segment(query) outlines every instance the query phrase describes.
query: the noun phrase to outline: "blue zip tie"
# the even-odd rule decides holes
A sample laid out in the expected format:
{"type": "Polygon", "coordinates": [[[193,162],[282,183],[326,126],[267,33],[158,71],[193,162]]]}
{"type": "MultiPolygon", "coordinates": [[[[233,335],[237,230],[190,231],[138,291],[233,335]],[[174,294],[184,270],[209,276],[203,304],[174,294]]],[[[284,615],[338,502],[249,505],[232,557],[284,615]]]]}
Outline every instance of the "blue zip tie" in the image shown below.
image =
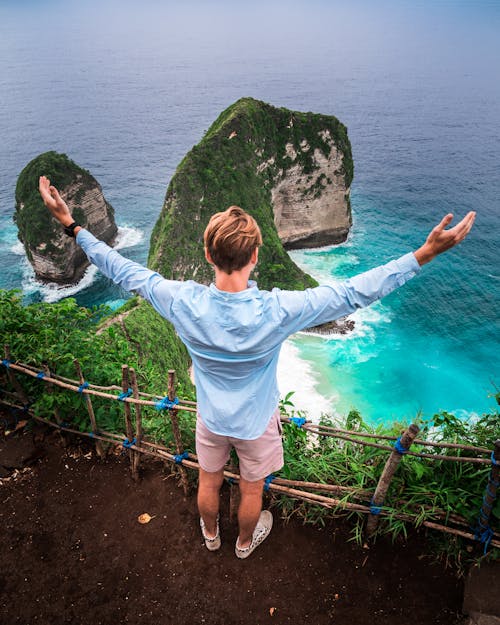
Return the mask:
{"type": "Polygon", "coordinates": [[[295,424],[298,428],[300,428],[306,423],[306,419],[303,417],[290,417],[290,422],[295,424]]]}
{"type": "Polygon", "coordinates": [[[36,377],[40,379],[41,379],[45,377],[45,373],[42,371],[40,371],[38,372],[36,377]]]}
{"type": "Polygon", "coordinates": [[[170,410],[176,405],[179,403],[179,398],[177,397],[176,396],[174,400],[170,400],[167,395],[166,397],[155,403],[155,408],[160,411],[161,410],[166,410],[164,409],[170,410]]]}
{"type": "Polygon", "coordinates": [[[122,444],[124,448],[130,448],[137,443],[136,438],[135,436],[132,440],[133,441],[129,441],[126,437],[122,444]]]}
{"type": "Polygon", "coordinates": [[[0,362],[7,368],[9,368],[11,363],[11,361],[7,359],[4,359],[0,362]]]}
{"type": "Polygon", "coordinates": [[[229,477],[228,476],[227,481],[230,485],[234,485],[235,483],[235,479],[233,477],[229,477]]]}
{"type": "Polygon", "coordinates": [[[370,512],[375,515],[379,515],[380,514],[382,510],[382,506],[378,506],[374,503],[373,498],[370,501],[370,512]]]}
{"type": "Polygon", "coordinates": [[[78,391],[81,395],[83,392],[83,390],[89,387],[89,383],[86,381],[85,381],[78,387],[78,391]]]}
{"type": "Polygon", "coordinates": [[[182,464],[184,460],[189,458],[189,453],[186,451],[185,450],[182,454],[174,455],[174,457],[173,458],[176,464],[182,464]]]}
{"type": "Polygon", "coordinates": [[[128,390],[119,394],[116,398],[120,401],[124,401],[126,398],[131,396],[133,392],[132,388],[128,388],[128,390]]]}
{"type": "Polygon", "coordinates": [[[394,450],[400,454],[402,455],[408,452],[408,449],[404,447],[401,443],[401,437],[398,437],[398,438],[394,444],[394,450]]]}
{"type": "Polygon", "coordinates": [[[499,463],[500,462],[496,460],[494,454],[494,453],[492,450],[491,457],[491,461],[493,465],[498,465],[499,463]]]}
{"type": "Polygon", "coordinates": [[[275,475],[271,474],[267,476],[264,481],[264,491],[267,492],[269,491],[271,482],[275,479],[275,475]]]}
{"type": "Polygon", "coordinates": [[[88,435],[92,438],[94,438],[95,435],[94,432],[88,432],[88,435]]]}
{"type": "Polygon", "coordinates": [[[70,427],[70,424],[66,422],[65,423],[64,421],[59,424],[58,423],[58,427],[63,429],[66,428],[70,427]]]}

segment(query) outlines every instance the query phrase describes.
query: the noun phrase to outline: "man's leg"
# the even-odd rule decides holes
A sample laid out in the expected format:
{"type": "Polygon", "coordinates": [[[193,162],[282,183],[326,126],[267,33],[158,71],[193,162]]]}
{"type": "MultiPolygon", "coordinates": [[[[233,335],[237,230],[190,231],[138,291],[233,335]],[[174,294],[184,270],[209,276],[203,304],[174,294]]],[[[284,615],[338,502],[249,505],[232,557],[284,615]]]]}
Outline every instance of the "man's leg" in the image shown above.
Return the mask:
{"type": "Polygon", "coordinates": [[[205,525],[205,534],[210,538],[215,537],[217,529],[216,521],[219,510],[219,493],[223,480],[223,469],[212,473],[199,468],[198,506],[199,512],[205,525]]]}
{"type": "Polygon", "coordinates": [[[242,549],[247,548],[251,543],[254,530],[258,522],[262,507],[262,498],[264,479],[252,482],[246,480],[240,477],[239,484],[241,498],[238,513],[239,532],[238,547],[242,549]]]}

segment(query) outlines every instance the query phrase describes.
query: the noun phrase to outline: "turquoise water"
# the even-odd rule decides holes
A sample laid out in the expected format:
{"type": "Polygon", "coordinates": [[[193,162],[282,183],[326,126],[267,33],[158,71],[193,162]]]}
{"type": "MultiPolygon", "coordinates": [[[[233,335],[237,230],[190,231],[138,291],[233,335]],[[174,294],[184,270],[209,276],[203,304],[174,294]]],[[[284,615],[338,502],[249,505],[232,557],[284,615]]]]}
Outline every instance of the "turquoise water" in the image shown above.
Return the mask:
{"type": "Polygon", "coordinates": [[[300,368],[307,369],[307,393],[316,385],[332,411],[343,413],[355,406],[371,421],[411,418],[420,410],[426,417],[443,408],[467,417],[493,408],[492,394],[498,381],[500,277],[498,234],[500,211],[500,38],[500,6],[488,2],[430,3],[307,2],[240,5],[234,3],[165,5],[147,0],[138,7],[129,2],[63,3],[56,1],[0,4],[0,166],[0,288],[22,288],[26,301],[54,301],[69,294],[86,306],[107,302],[116,307],[129,296],[98,274],[90,272],[76,289],[57,291],[35,282],[17,242],[13,221],[15,181],[22,168],[39,153],[51,149],[64,152],[96,176],[115,209],[124,255],[145,263],[151,230],[160,212],[167,185],[179,162],[224,108],[241,96],[252,96],[285,107],[337,115],[348,127],[356,166],[352,194],[354,226],[347,243],[334,248],[293,252],[296,261],[324,282],[349,276],[416,248],[446,212],[478,211],[476,224],[469,238],[459,247],[425,267],[421,275],[383,301],[355,315],[356,329],[350,336],[330,339],[301,335],[292,339],[303,361],[282,363],[300,384],[300,368]]]}
{"type": "MultiPolygon", "coordinates": [[[[330,398],[333,412],[344,415],[352,408],[356,408],[376,422],[411,418],[418,414],[428,418],[441,409],[466,417],[486,411],[494,406],[489,396],[494,390],[494,373],[497,360],[498,320],[497,310],[484,305],[478,310],[468,308],[479,285],[470,285],[466,277],[475,261],[474,252],[463,247],[437,259],[409,283],[380,302],[355,314],[355,329],[350,335],[328,338],[303,335],[293,338],[302,358],[314,363],[320,392],[330,398]]],[[[371,220],[378,221],[380,214],[369,200],[355,193],[353,198],[355,226],[347,242],[343,245],[320,250],[293,252],[295,261],[324,283],[347,277],[387,258],[389,250],[394,247],[394,232],[392,228],[376,230],[371,220]]]]}

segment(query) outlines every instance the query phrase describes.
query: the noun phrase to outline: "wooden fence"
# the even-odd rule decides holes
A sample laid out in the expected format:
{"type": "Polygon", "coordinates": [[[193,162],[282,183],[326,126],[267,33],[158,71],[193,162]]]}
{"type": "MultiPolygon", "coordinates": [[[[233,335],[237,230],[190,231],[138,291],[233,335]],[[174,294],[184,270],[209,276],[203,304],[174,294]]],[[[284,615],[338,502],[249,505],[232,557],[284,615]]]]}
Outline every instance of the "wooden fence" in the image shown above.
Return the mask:
{"type": "MultiPolygon", "coordinates": [[[[303,418],[282,416],[281,421],[303,429],[313,436],[330,437],[356,444],[386,450],[389,454],[375,491],[333,484],[292,480],[271,476],[265,479],[265,490],[337,511],[349,511],[368,515],[365,531],[366,538],[372,537],[377,528],[379,518],[386,516],[483,543],[486,551],[489,546],[500,547],[500,534],[491,528],[490,519],[499,486],[500,468],[500,440],[495,442],[494,449],[451,443],[426,441],[416,438],[420,428],[412,423],[400,437],[395,437],[366,432],[348,430],[312,423],[303,418]],[[491,467],[476,527],[472,528],[463,516],[432,508],[433,515],[439,522],[421,520],[420,515],[385,509],[384,502],[392,479],[405,454],[431,461],[439,460],[449,462],[472,463],[491,467]],[[433,454],[410,451],[412,444],[429,447],[447,448],[477,454],[473,456],[433,454]],[[369,505],[345,500],[347,496],[362,502],[370,501],[369,505]]],[[[153,456],[175,464],[186,496],[189,487],[186,469],[198,470],[197,456],[184,450],[178,423],[178,410],[196,413],[196,403],[178,398],[176,394],[175,371],[168,371],[168,393],[165,397],[139,391],[135,371],[126,365],[122,365],[122,385],[99,386],[86,381],[78,361],[74,361],[78,380],[69,379],[50,372],[47,367],[39,368],[13,361],[6,345],[5,358],[1,361],[14,392],[8,393],[14,401],[23,403],[2,402],[25,412],[34,419],[58,430],[94,439],[98,456],[105,456],[104,443],[122,446],[129,454],[133,479],[137,480],[141,455],[153,456]],[[18,378],[17,373],[36,379],[52,388],[56,387],[82,395],[90,419],[91,431],[82,432],[63,422],[55,408],[53,421],[37,416],[29,407],[29,400],[18,378]],[[175,451],[146,438],[143,432],[141,408],[150,405],[166,413],[170,419],[175,443],[175,451]],[[92,397],[121,402],[124,410],[124,428],[127,436],[99,430],[92,404],[92,397]]],[[[236,490],[239,474],[231,464],[223,472],[231,484],[231,511],[235,511],[236,490]]]]}

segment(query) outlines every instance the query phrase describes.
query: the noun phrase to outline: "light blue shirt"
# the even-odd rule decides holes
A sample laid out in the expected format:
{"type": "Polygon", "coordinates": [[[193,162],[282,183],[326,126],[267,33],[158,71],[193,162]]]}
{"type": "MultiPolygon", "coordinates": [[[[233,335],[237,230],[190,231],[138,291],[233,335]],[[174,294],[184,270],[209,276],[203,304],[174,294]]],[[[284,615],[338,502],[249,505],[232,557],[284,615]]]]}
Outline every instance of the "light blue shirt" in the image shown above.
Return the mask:
{"type": "Polygon", "coordinates": [[[82,228],[75,238],[91,261],[107,276],[126,290],[136,292],[147,300],[160,315],[172,323],[192,358],[199,413],[209,430],[217,434],[243,439],[256,439],[264,432],[279,400],[276,372],[281,345],[286,338],[297,331],[342,317],[385,296],[414,276],[421,269],[413,253],[409,253],[396,260],[331,286],[320,286],[302,291],[285,291],[275,288],[271,292],[259,290],[254,282],[250,282],[247,289],[236,293],[221,291],[213,284],[206,286],[190,280],[183,282],[164,279],[161,275],[125,258],[82,228]]]}

